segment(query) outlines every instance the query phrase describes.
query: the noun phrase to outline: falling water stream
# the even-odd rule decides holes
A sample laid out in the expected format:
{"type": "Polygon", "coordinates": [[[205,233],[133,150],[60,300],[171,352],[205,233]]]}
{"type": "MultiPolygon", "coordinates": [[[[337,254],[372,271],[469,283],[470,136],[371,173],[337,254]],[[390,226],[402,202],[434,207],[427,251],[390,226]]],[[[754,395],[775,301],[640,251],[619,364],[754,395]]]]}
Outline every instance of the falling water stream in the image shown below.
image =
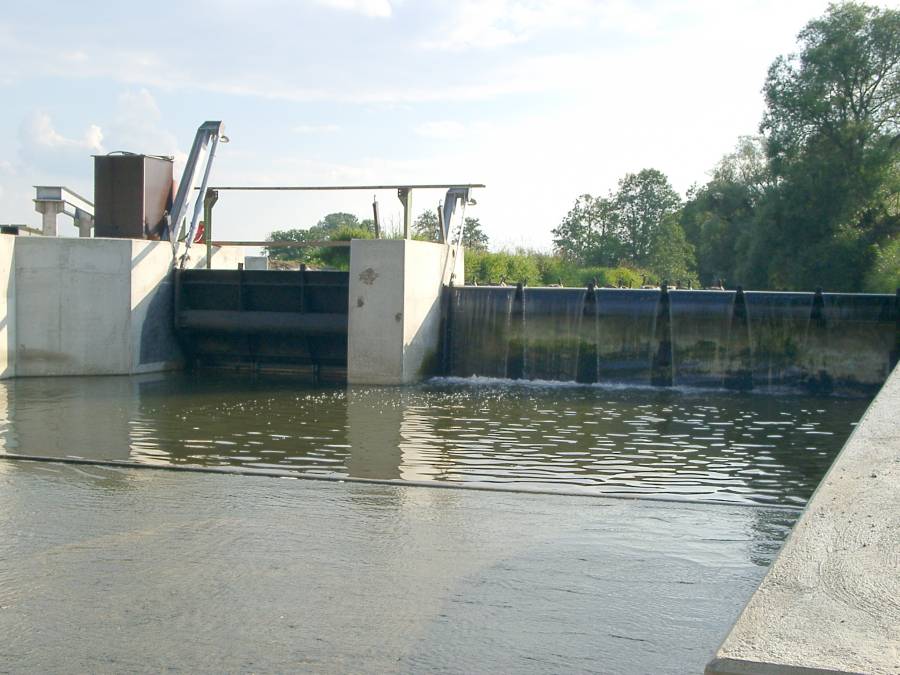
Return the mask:
{"type": "Polygon", "coordinates": [[[454,376],[507,377],[517,379],[637,384],[702,386],[780,392],[789,389],[818,393],[874,393],[886,378],[898,354],[898,299],[892,295],[654,290],[464,287],[451,289],[445,343],[446,372],[454,376]]]}

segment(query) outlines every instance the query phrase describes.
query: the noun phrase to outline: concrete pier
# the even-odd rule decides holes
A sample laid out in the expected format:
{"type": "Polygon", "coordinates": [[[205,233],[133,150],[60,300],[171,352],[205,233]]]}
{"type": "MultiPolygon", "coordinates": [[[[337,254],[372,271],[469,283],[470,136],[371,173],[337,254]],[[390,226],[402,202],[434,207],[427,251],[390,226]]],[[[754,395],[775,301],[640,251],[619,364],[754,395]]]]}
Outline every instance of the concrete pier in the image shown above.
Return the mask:
{"type": "Polygon", "coordinates": [[[880,392],[818,488],[783,549],[706,670],[707,675],[802,675],[846,673],[900,673],[900,497],[900,436],[896,417],[900,407],[900,368],[896,368],[880,392]]]}
{"type": "Polygon", "coordinates": [[[458,281],[463,278],[463,253],[456,258],[452,249],[442,244],[410,240],[353,240],[351,244],[349,304],[348,360],[347,377],[350,384],[404,384],[420,380],[437,361],[440,341],[441,291],[453,273],[458,281]]]}

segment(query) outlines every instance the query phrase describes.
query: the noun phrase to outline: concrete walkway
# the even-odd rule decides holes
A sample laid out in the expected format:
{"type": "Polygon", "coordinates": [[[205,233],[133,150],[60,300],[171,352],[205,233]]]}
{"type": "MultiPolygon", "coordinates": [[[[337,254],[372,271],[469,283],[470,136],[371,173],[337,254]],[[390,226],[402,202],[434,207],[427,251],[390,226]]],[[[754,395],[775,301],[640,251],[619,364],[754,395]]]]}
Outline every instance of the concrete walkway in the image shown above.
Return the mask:
{"type": "Polygon", "coordinates": [[[787,543],[705,672],[709,675],[849,673],[900,673],[900,421],[900,368],[896,369],[883,387],[815,493],[787,543]]]}
{"type": "Polygon", "coordinates": [[[785,509],[663,503],[399,486],[332,483],[0,460],[0,672],[221,672],[536,673],[591,672],[610,674],[699,672],[764,574],[797,515],[785,509]]]}

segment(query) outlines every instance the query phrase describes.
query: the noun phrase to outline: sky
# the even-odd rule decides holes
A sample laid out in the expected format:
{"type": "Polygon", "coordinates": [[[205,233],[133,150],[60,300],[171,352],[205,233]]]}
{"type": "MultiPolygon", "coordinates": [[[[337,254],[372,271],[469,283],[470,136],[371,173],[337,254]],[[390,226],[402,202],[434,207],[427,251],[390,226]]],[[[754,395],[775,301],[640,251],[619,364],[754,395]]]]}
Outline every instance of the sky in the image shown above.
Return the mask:
{"type": "MultiPolygon", "coordinates": [[[[178,2],[43,2],[39,13],[26,2],[0,0],[0,221],[40,226],[32,202],[34,185],[64,185],[92,199],[93,155],[118,150],[176,156],[176,172],[204,120],[222,120],[231,142],[218,148],[211,180],[212,185],[345,185],[423,183],[485,183],[466,214],[479,218],[494,247],[551,247],[552,232],[581,193],[607,194],[624,174],[650,167],[663,171],[682,195],[734,147],[739,136],[756,133],[765,106],[761,91],[769,65],[779,55],[796,51],[796,35],[806,22],[824,12],[828,3],[817,0],[451,0],[182,0],[178,2]]],[[[346,211],[369,218],[373,192],[228,193],[220,195],[214,219],[216,239],[263,240],[272,230],[313,225],[327,212],[346,211]]],[[[382,220],[399,225],[401,208],[395,192],[378,193],[382,220]]],[[[441,191],[414,192],[414,212],[436,207],[441,191]]],[[[75,228],[60,216],[60,233],[75,236],[75,228]]]]}

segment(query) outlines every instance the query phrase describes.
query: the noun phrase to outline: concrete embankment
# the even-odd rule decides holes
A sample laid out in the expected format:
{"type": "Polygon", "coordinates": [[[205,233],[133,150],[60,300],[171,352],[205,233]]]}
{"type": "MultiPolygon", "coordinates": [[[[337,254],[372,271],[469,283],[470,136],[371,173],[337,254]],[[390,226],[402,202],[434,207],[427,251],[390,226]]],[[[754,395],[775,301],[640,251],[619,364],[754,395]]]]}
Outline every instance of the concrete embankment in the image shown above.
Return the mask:
{"type": "Polygon", "coordinates": [[[818,488],[783,549],[706,670],[707,675],[850,673],[900,673],[900,456],[900,367],[891,375],[818,488]]]}

